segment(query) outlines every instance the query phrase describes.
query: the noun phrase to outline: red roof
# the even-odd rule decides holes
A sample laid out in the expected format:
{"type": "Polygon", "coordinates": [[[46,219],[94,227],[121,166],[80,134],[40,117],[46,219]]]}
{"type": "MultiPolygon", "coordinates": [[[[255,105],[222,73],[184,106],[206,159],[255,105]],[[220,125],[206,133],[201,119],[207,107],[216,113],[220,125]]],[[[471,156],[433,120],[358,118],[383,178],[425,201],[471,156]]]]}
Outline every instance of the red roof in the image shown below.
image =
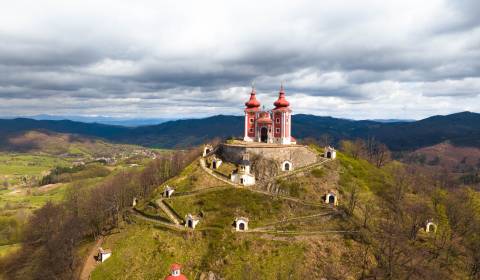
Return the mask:
{"type": "MultiPolygon", "coordinates": [[[[181,274],[177,276],[170,275],[165,278],[165,280],[189,280],[183,275],[181,274]]],[[[171,272],[176,271],[181,269],[181,265],[177,263],[173,263],[170,268],[171,272]]]]}
{"type": "Polygon", "coordinates": [[[249,101],[248,100],[245,104],[247,108],[256,108],[260,107],[260,103],[256,98],[256,93],[255,88],[252,87],[252,90],[249,101]]]}
{"type": "Polygon", "coordinates": [[[170,268],[170,271],[180,270],[181,269],[181,265],[177,263],[173,263],[170,268]]]}
{"type": "Polygon", "coordinates": [[[288,107],[290,105],[288,101],[286,100],[285,95],[284,88],[282,84],[281,86],[278,99],[274,103],[275,109],[283,108],[284,107],[288,107]]]}

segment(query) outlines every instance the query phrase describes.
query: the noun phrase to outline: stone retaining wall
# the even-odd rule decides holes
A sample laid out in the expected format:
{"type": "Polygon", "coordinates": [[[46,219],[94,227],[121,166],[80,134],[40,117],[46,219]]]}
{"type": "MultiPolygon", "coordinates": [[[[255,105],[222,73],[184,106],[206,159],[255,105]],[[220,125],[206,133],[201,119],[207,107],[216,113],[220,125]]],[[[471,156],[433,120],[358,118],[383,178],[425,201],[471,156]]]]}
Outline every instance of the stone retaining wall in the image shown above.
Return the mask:
{"type": "Polygon", "coordinates": [[[293,165],[293,169],[298,168],[312,164],[319,160],[319,156],[306,146],[298,145],[284,145],[242,144],[225,144],[221,144],[218,154],[226,161],[237,164],[241,163],[243,154],[248,153],[251,157],[255,154],[260,155],[268,159],[273,159],[281,164],[285,161],[290,161],[293,165]]]}

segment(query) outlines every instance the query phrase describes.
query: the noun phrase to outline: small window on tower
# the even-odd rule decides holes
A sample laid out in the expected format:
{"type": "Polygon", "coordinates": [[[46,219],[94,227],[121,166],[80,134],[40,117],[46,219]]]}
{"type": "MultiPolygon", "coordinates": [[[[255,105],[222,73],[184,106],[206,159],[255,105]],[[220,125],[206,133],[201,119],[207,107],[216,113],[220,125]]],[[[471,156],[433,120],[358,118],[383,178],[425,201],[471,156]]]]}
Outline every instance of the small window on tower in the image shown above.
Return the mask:
{"type": "Polygon", "coordinates": [[[276,118],[276,123],[280,123],[280,118],[276,118]]]}
{"type": "Polygon", "coordinates": [[[276,128],[276,133],[280,133],[280,128],[276,128]]]}
{"type": "Polygon", "coordinates": [[[250,123],[253,123],[254,121],[254,119],[252,118],[250,118],[250,123]]]}
{"type": "Polygon", "coordinates": [[[254,131],[253,127],[252,129],[251,127],[249,130],[250,133],[253,133],[254,131]]]}

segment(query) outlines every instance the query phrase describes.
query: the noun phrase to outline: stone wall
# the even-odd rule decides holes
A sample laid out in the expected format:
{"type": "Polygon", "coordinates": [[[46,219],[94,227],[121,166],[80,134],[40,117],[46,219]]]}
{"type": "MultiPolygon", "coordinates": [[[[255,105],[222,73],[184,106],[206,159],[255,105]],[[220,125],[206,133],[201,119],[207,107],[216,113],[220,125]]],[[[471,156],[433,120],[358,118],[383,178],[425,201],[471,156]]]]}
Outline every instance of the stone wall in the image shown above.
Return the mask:
{"type": "Polygon", "coordinates": [[[255,154],[260,155],[268,159],[272,159],[281,164],[285,161],[290,161],[293,165],[293,169],[299,168],[317,162],[319,155],[305,146],[297,145],[276,145],[272,144],[268,145],[264,144],[221,144],[219,151],[219,156],[223,158],[225,161],[237,164],[241,164],[243,153],[248,153],[251,157],[255,154]]]}

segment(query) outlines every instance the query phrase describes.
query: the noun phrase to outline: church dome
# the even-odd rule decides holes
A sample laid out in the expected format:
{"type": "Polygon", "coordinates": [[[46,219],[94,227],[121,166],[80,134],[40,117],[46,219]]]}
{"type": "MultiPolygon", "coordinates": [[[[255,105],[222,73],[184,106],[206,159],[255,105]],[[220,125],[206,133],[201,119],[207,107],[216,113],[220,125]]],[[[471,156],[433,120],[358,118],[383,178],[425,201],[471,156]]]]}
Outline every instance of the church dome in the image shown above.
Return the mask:
{"type": "Polygon", "coordinates": [[[285,95],[284,88],[282,84],[281,86],[278,99],[274,103],[275,109],[284,108],[288,107],[290,105],[288,101],[286,100],[285,95]]]}
{"type": "Polygon", "coordinates": [[[249,101],[248,101],[245,103],[246,107],[252,109],[260,107],[260,103],[256,98],[256,93],[255,88],[252,87],[252,90],[249,101]]]}

